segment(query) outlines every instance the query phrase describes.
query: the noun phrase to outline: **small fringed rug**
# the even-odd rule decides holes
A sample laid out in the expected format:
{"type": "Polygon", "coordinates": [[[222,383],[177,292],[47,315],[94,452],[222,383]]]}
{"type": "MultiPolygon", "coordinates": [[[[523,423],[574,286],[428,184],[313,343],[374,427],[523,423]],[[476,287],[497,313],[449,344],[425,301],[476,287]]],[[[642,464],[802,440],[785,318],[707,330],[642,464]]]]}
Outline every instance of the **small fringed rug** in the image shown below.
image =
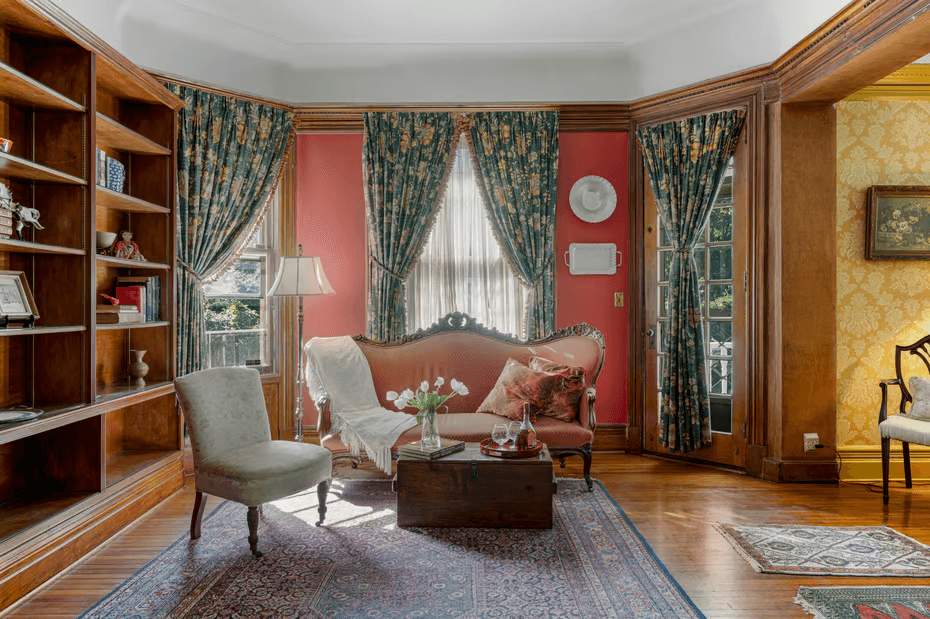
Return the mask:
{"type": "Polygon", "coordinates": [[[930,587],[885,586],[871,587],[821,587],[811,588],[801,586],[794,601],[816,619],[930,619],[930,587]]]}
{"type": "Polygon", "coordinates": [[[225,501],[203,522],[201,539],[192,541],[185,535],[84,615],[84,619],[214,617],[269,617],[399,619],[415,617],[434,619],[542,619],[549,618],[674,619],[704,617],[660,562],[626,516],[598,482],[590,494],[583,480],[559,479],[559,493],[553,497],[554,523],[552,530],[439,528],[403,529],[396,527],[395,496],[388,481],[336,481],[330,493],[326,521],[320,529],[313,525],[317,517],[315,489],[264,506],[259,532],[260,560],[248,553],[245,506],[225,501]]]}
{"type": "Polygon", "coordinates": [[[744,525],[716,524],[717,528],[740,555],[748,561],[756,571],[767,573],[811,575],[889,577],[919,577],[930,576],[930,548],[888,527],[842,527],[775,525],[749,526],[744,525]]]}

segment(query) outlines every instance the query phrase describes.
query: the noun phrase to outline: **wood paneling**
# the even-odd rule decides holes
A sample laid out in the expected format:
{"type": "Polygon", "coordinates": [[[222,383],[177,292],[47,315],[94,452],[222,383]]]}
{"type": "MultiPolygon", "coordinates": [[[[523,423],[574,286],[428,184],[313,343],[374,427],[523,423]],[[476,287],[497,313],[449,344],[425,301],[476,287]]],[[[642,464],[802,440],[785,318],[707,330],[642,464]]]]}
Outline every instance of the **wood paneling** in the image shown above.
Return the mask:
{"type": "Polygon", "coordinates": [[[844,101],[926,101],[930,100],[930,65],[924,64],[912,64],[902,68],[845,98],[844,101]]]}

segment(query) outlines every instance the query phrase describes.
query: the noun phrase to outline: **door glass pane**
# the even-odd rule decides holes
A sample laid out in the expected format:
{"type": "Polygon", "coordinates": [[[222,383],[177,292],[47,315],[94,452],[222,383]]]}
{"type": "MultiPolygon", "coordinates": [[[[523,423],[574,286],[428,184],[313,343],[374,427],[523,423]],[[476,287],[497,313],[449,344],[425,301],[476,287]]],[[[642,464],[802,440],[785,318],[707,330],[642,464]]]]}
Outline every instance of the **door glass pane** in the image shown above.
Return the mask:
{"type": "Polygon", "coordinates": [[[660,267],[659,280],[661,282],[665,282],[669,281],[669,273],[674,252],[670,251],[659,251],[659,263],[660,267]]]}
{"type": "Polygon", "coordinates": [[[701,308],[701,312],[702,316],[707,316],[707,309],[706,288],[705,284],[701,283],[699,285],[699,292],[701,308]]]}
{"type": "Polygon", "coordinates": [[[710,242],[732,242],[732,207],[728,206],[720,208],[714,208],[711,213],[708,225],[710,242]]]}
{"type": "Polygon", "coordinates": [[[717,433],[732,434],[732,398],[710,395],[711,431],[717,433]]]}
{"type": "Polygon", "coordinates": [[[712,359],[708,361],[710,372],[710,394],[732,395],[733,388],[732,381],[732,360],[727,360],[712,359]]]}
{"type": "Polygon", "coordinates": [[[709,317],[731,317],[733,300],[732,292],[732,284],[709,284],[710,308],[709,317]]]}
{"type": "MultiPolygon", "coordinates": [[[[662,386],[664,377],[665,363],[665,356],[658,356],[657,381],[657,388],[661,391],[662,386]]],[[[659,402],[661,403],[661,394],[660,392],[659,402]]]]}
{"type": "Polygon", "coordinates": [[[658,288],[659,299],[658,308],[660,318],[668,318],[668,285],[660,285],[658,288]]]}
{"type": "Polygon", "coordinates": [[[666,229],[660,217],[659,218],[657,226],[659,233],[658,237],[659,239],[659,247],[670,247],[671,245],[670,241],[668,237],[666,229]]]}
{"type": "Polygon", "coordinates": [[[661,321],[657,323],[657,332],[656,336],[657,340],[658,353],[663,354],[667,353],[668,347],[668,334],[667,323],[661,321]]]}
{"type": "Polygon", "coordinates": [[[693,255],[695,267],[698,275],[698,279],[702,280],[706,279],[706,264],[705,249],[702,245],[693,249],[693,255]]]}
{"type": "Polygon", "coordinates": [[[710,258],[709,262],[710,268],[710,280],[732,280],[732,246],[727,245],[725,246],[713,246],[708,248],[710,258]]]}
{"type": "Polygon", "coordinates": [[[708,321],[709,340],[708,355],[716,357],[732,357],[732,349],[733,345],[732,336],[732,323],[728,321],[708,321]]]}

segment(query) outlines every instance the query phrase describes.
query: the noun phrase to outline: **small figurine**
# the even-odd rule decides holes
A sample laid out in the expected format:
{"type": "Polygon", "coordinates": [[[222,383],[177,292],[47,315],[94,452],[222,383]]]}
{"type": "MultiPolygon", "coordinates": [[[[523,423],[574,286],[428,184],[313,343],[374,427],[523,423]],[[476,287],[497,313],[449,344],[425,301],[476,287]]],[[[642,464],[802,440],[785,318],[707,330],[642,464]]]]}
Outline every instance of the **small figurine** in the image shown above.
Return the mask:
{"type": "Polygon", "coordinates": [[[37,209],[16,204],[13,212],[15,224],[15,230],[19,240],[24,240],[22,231],[26,225],[30,225],[38,230],[44,230],[44,228],[38,221],[40,214],[37,209]]]}
{"type": "Polygon", "coordinates": [[[127,230],[120,233],[120,239],[112,248],[114,257],[129,260],[144,262],[148,262],[139,250],[138,246],[132,239],[132,233],[127,230]]]}
{"type": "Polygon", "coordinates": [[[9,188],[4,184],[0,182],[0,208],[3,208],[12,211],[14,210],[14,204],[12,201],[12,194],[9,188]]]}

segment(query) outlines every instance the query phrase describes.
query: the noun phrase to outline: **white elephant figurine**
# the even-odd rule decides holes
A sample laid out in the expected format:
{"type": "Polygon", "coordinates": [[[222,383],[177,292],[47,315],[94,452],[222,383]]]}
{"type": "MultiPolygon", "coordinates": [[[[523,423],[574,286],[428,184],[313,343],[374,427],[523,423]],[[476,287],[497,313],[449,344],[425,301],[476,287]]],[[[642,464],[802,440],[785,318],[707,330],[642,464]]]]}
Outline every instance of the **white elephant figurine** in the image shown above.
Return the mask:
{"type": "Polygon", "coordinates": [[[39,230],[45,229],[38,221],[40,214],[37,209],[20,205],[16,205],[14,210],[15,230],[19,240],[24,240],[22,232],[26,225],[30,225],[39,230]]]}

